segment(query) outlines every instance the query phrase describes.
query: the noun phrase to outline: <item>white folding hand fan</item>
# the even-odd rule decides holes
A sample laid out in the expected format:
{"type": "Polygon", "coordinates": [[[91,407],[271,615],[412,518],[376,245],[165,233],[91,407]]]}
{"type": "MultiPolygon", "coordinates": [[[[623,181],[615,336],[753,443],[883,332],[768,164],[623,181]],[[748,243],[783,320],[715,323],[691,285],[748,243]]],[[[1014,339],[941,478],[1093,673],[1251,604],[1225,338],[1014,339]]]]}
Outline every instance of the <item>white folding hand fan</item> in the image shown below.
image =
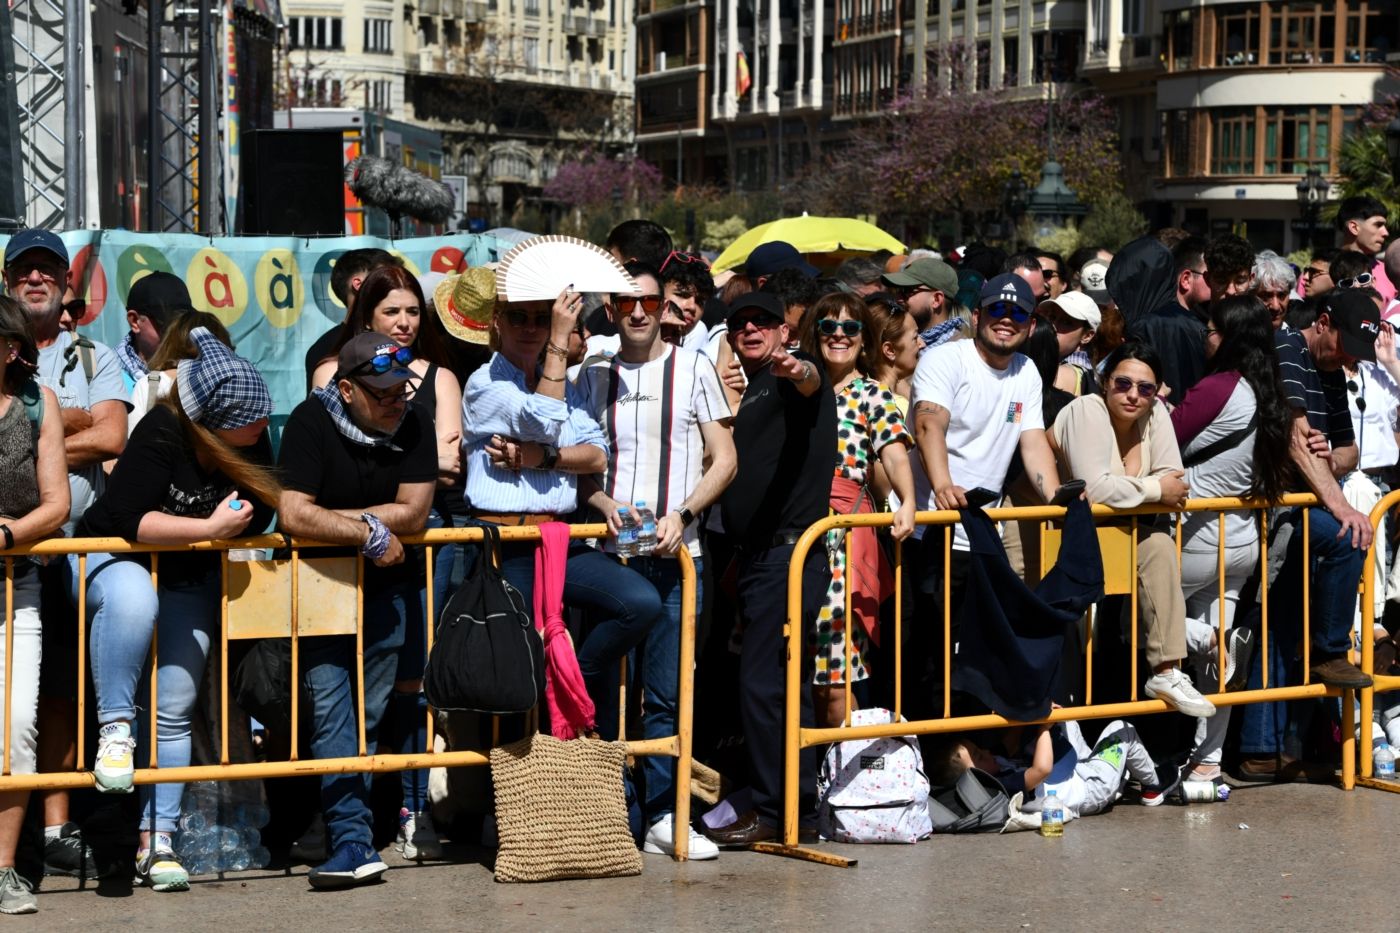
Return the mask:
{"type": "Polygon", "coordinates": [[[508,302],[553,300],[567,287],[572,286],[574,291],[588,293],[637,294],[641,289],[614,256],[596,245],[574,237],[550,235],[528,239],[511,248],[501,259],[497,271],[498,290],[508,302]]]}

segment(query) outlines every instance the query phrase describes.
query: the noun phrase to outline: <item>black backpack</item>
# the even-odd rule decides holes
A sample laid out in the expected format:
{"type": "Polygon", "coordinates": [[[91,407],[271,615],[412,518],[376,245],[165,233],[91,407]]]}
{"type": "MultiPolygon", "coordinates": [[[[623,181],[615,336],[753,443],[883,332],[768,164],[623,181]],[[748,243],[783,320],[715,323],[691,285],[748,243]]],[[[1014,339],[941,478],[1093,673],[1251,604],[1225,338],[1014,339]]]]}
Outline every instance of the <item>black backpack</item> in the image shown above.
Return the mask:
{"type": "Polygon", "coordinates": [[[473,575],[452,595],[442,613],[423,677],[423,692],[429,704],[437,710],[470,711],[491,714],[523,713],[533,708],[545,689],[545,667],[543,643],[525,606],[522,595],[503,578],[492,559],[499,549],[499,534],[494,527],[486,526],[482,553],[473,575]]]}
{"type": "Polygon", "coordinates": [[[1000,832],[1009,817],[1009,798],[1003,785],[993,776],[977,768],[968,768],[953,785],[933,788],[927,803],[934,833],[961,833],[1000,832]]]}

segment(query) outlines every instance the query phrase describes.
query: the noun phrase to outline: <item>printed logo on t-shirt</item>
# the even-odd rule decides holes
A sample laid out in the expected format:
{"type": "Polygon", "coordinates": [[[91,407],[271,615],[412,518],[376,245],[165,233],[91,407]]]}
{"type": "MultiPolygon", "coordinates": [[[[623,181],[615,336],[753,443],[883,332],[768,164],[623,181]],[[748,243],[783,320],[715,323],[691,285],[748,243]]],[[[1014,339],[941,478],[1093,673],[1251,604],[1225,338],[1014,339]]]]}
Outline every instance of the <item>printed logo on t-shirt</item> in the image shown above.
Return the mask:
{"type": "Polygon", "coordinates": [[[632,392],[621,395],[617,400],[617,405],[630,404],[635,404],[659,401],[659,397],[650,395],[640,392],[632,392]]]}
{"type": "Polygon", "coordinates": [[[1021,422],[1024,406],[1022,402],[1011,402],[1008,407],[1006,418],[1006,423],[1017,424],[1021,422]]]}

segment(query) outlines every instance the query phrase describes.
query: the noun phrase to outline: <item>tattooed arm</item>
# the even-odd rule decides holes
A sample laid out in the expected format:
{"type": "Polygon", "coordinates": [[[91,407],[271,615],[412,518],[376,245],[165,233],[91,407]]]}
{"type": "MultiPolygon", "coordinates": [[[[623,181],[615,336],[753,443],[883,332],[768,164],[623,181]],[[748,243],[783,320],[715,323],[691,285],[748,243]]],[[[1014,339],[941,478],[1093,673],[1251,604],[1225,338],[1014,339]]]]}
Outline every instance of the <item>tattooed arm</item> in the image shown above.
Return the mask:
{"type": "Polygon", "coordinates": [[[1026,473],[1043,500],[1048,502],[1059,488],[1060,482],[1056,461],[1044,430],[1027,430],[1020,435],[1019,446],[1026,473]]]}
{"type": "Polygon", "coordinates": [[[919,401],[914,408],[915,433],[919,456],[934,493],[935,503],[939,509],[954,510],[967,507],[965,489],[954,484],[950,473],[946,437],[951,414],[945,407],[929,401],[919,401]]]}

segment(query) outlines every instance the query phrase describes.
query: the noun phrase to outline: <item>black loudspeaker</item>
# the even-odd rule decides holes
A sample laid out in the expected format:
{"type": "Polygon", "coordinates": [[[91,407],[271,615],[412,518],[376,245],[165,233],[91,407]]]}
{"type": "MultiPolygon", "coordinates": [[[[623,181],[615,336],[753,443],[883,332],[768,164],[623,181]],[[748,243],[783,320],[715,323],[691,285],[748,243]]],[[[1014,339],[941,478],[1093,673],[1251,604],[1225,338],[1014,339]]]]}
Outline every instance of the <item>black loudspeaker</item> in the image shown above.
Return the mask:
{"type": "Polygon", "coordinates": [[[343,135],[339,129],[275,129],[250,131],[243,136],[242,175],[245,197],[243,232],[248,235],[269,234],[300,235],[343,235],[345,230],[343,135]]]}

